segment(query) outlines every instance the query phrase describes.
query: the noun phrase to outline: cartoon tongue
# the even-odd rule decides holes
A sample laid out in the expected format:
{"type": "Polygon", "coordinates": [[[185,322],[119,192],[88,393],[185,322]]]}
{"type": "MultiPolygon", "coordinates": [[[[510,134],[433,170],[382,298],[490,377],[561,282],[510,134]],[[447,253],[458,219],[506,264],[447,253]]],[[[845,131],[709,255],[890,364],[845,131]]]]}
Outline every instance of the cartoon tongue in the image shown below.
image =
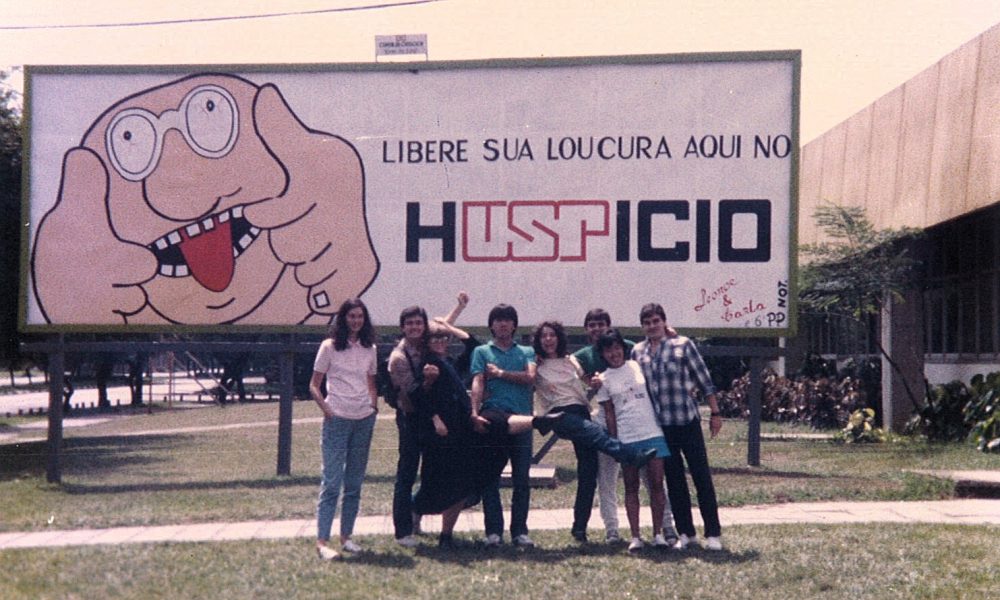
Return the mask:
{"type": "Polygon", "coordinates": [[[218,292],[226,289],[231,281],[234,270],[234,257],[230,221],[221,224],[217,222],[212,230],[206,231],[190,239],[186,231],[181,230],[183,240],[179,246],[193,277],[203,286],[212,291],[218,292]]]}

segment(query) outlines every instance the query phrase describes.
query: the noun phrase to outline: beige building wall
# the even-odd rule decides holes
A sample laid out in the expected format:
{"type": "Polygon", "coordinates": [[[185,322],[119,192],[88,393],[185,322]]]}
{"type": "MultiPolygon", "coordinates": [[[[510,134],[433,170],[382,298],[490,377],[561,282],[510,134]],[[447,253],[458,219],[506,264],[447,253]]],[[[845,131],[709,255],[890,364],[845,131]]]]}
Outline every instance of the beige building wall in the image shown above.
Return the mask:
{"type": "Polygon", "coordinates": [[[966,44],[838,126],[803,147],[800,160],[799,243],[814,243],[821,240],[812,215],[821,201],[864,208],[876,227],[928,227],[1000,201],[1000,24],[966,44]]]}

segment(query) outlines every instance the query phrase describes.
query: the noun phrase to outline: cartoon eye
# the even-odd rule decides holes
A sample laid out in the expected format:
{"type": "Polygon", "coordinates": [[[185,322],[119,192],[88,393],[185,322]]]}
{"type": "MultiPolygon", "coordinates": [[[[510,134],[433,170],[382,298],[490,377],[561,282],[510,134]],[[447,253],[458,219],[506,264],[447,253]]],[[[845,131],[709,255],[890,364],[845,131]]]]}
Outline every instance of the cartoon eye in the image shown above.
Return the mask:
{"type": "Polygon", "coordinates": [[[209,156],[218,157],[225,155],[235,143],[238,129],[236,104],[234,100],[227,92],[214,86],[195,89],[189,96],[184,109],[188,135],[192,144],[209,156]]]}
{"type": "Polygon", "coordinates": [[[147,115],[132,112],[124,114],[118,117],[112,125],[107,135],[108,151],[115,165],[125,179],[136,180],[141,179],[153,164],[157,148],[157,136],[154,122],[147,115]]]}

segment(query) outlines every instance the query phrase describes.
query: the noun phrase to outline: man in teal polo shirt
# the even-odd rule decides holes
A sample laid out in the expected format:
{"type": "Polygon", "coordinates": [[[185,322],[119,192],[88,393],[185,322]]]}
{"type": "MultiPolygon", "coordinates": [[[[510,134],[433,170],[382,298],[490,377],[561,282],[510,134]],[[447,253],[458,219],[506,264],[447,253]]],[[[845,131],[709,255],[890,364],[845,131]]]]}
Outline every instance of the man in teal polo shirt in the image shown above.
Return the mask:
{"type": "Polygon", "coordinates": [[[511,305],[499,304],[489,312],[488,325],[493,336],[490,342],[475,349],[471,358],[472,388],[471,400],[473,424],[477,431],[488,434],[492,452],[489,466],[491,482],[483,490],[483,505],[487,546],[496,546],[502,543],[504,521],[499,492],[500,475],[509,459],[511,466],[513,488],[510,531],[513,544],[529,548],[535,544],[528,535],[527,518],[530,500],[529,478],[532,455],[533,431],[510,435],[506,431],[506,415],[532,415],[533,387],[536,373],[535,354],[532,347],[516,344],[514,338],[518,323],[517,311],[511,305]]]}

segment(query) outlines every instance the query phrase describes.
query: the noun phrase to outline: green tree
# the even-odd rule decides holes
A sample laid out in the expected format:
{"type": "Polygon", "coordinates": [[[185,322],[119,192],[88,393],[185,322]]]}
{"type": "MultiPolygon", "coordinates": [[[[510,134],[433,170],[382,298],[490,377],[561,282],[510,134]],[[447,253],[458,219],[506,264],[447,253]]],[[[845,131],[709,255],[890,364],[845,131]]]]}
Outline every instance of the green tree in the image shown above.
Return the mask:
{"type": "Polygon", "coordinates": [[[8,85],[9,73],[0,70],[0,360],[16,361],[19,355],[18,348],[17,316],[19,277],[22,154],[21,116],[17,91],[8,85]]]}
{"type": "MultiPolygon", "coordinates": [[[[909,242],[922,234],[921,230],[912,228],[888,229],[875,229],[862,208],[822,203],[813,214],[816,222],[828,239],[824,242],[800,246],[800,252],[809,260],[800,270],[800,294],[801,308],[848,317],[862,324],[867,323],[870,317],[879,315],[889,302],[902,302],[904,291],[912,286],[919,261],[909,255],[909,242]]],[[[881,355],[896,373],[900,375],[907,393],[916,408],[921,406],[902,374],[900,367],[885,350],[879,338],[875,335],[875,343],[881,355]]]]}

